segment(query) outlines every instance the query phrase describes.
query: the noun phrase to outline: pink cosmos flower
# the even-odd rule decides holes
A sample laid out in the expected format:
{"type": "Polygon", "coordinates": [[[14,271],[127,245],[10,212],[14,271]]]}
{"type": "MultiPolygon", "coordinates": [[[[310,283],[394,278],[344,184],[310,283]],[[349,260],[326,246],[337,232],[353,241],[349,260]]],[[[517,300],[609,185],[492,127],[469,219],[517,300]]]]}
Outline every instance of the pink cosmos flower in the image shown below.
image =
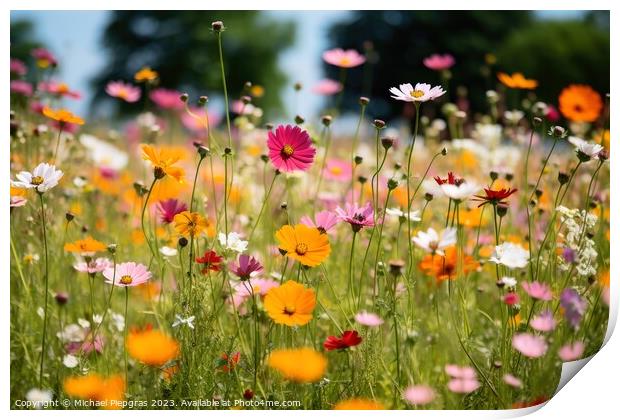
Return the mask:
{"type": "Polygon", "coordinates": [[[20,76],[24,76],[27,72],[27,68],[24,62],[18,59],[14,58],[10,58],[10,73],[20,76]]]}
{"type": "Polygon", "coordinates": [[[522,381],[518,378],[510,374],[505,374],[502,379],[507,384],[515,388],[520,388],[523,386],[522,381]]]}
{"type": "Polygon", "coordinates": [[[536,281],[531,283],[527,282],[522,283],[522,287],[529,296],[536,300],[549,301],[552,299],[552,292],[549,286],[536,281]]]}
{"type": "Polygon", "coordinates": [[[435,399],[435,391],[431,387],[424,385],[417,385],[406,388],[403,394],[404,399],[411,404],[416,405],[423,405],[427,404],[431,402],[435,399]]]}
{"type": "Polygon", "coordinates": [[[556,322],[551,311],[548,310],[541,313],[530,321],[530,326],[534,329],[538,331],[544,332],[548,332],[554,330],[556,326],[556,322]]]}
{"type": "Polygon", "coordinates": [[[220,122],[222,118],[221,115],[217,114],[213,112],[209,112],[207,118],[207,113],[204,108],[193,107],[189,110],[199,118],[197,118],[187,113],[181,113],[181,121],[184,126],[189,130],[193,132],[205,132],[207,129],[207,122],[210,129],[217,126],[220,122]]]}
{"type": "Polygon", "coordinates": [[[11,196],[10,199],[10,206],[11,208],[16,207],[21,207],[25,205],[28,201],[25,197],[21,196],[11,196]]]}
{"type": "Polygon", "coordinates": [[[504,296],[503,300],[505,304],[509,306],[513,306],[519,303],[519,295],[513,292],[509,292],[504,296]]]}
{"type": "Polygon", "coordinates": [[[180,99],[181,93],[175,90],[168,89],[164,88],[157,88],[151,92],[149,96],[152,101],[159,107],[166,110],[180,110],[184,108],[184,103],[180,99]]]}
{"type": "Polygon", "coordinates": [[[175,199],[169,199],[167,200],[158,202],[157,207],[162,223],[166,224],[170,224],[173,220],[176,215],[183,212],[187,210],[186,204],[179,201],[175,199]]]}
{"type": "Polygon", "coordinates": [[[336,208],[336,213],[340,220],[344,221],[350,224],[354,232],[358,232],[364,227],[370,227],[374,226],[373,215],[373,209],[371,204],[369,201],[364,207],[360,207],[356,204],[345,203],[345,210],[340,207],[336,208]]]}
{"type": "Polygon", "coordinates": [[[53,81],[43,82],[39,83],[39,90],[47,93],[52,95],[56,95],[62,97],[68,97],[74,99],[80,99],[81,97],[80,92],[72,90],[69,87],[66,83],[61,83],[53,81]]]}
{"type": "Polygon", "coordinates": [[[238,256],[238,263],[231,264],[231,271],[236,275],[242,280],[249,280],[252,275],[261,271],[263,267],[258,260],[251,256],[243,254],[238,256]]]}
{"type": "Polygon", "coordinates": [[[11,80],[10,83],[10,89],[11,93],[16,93],[28,97],[32,96],[33,92],[33,88],[31,84],[25,81],[21,80],[11,80]]]}
{"type": "Polygon", "coordinates": [[[83,261],[79,261],[74,264],[73,268],[79,272],[91,274],[102,272],[107,269],[113,267],[113,263],[107,258],[97,258],[89,262],[83,261]]]}
{"type": "Polygon", "coordinates": [[[383,324],[385,321],[376,314],[365,311],[363,311],[357,314],[356,314],[354,318],[356,322],[362,325],[370,327],[377,327],[383,324]]]}
{"type": "Polygon", "coordinates": [[[114,284],[115,286],[126,287],[133,287],[147,282],[152,276],[145,265],[133,262],[125,262],[127,263],[117,264],[115,272],[113,267],[106,268],[103,272],[103,276],[107,279],[105,283],[114,284]]]}
{"type": "Polygon", "coordinates": [[[56,59],[52,53],[48,50],[44,48],[36,48],[31,51],[31,55],[36,59],[40,67],[46,67],[50,65],[55,67],[58,63],[56,59]]]}
{"type": "Polygon", "coordinates": [[[423,60],[423,64],[428,68],[432,70],[439,71],[446,70],[452,67],[455,63],[454,57],[449,54],[433,54],[423,60]]]}
{"type": "Polygon", "coordinates": [[[558,354],[561,360],[565,362],[577,360],[581,358],[584,352],[585,348],[585,344],[581,341],[577,341],[570,344],[565,345],[559,349],[558,354]]]}
{"type": "Polygon", "coordinates": [[[548,346],[544,338],[540,336],[536,336],[528,333],[520,333],[514,335],[512,339],[512,346],[518,351],[524,355],[531,358],[537,358],[542,356],[546,353],[548,346]]]}
{"type": "Polygon", "coordinates": [[[139,87],[120,81],[111,81],[106,85],[105,92],[112,97],[118,98],[126,102],[131,103],[137,102],[141,96],[141,92],[139,87]]]}
{"type": "Polygon", "coordinates": [[[292,172],[298,170],[306,171],[313,162],[316,151],[312,145],[309,134],[297,126],[287,125],[279,125],[275,130],[268,133],[268,140],[267,145],[269,149],[269,156],[274,167],[279,170],[285,172],[292,172]]]}
{"type": "Polygon", "coordinates": [[[97,334],[93,341],[91,330],[85,330],[85,337],[83,341],[74,341],[70,342],[65,345],[65,349],[68,354],[75,355],[80,353],[89,354],[95,351],[100,354],[103,352],[104,342],[104,338],[102,334],[97,334]]]}
{"type": "Polygon", "coordinates": [[[467,394],[473,392],[480,387],[476,372],[474,369],[468,366],[446,365],[445,367],[445,371],[451,378],[447,386],[450,391],[456,393],[467,394]]]}
{"type": "Polygon", "coordinates": [[[237,308],[241,305],[251,296],[258,293],[262,298],[273,288],[281,285],[275,280],[259,278],[253,278],[249,281],[245,282],[240,282],[233,286],[234,291],[228,301],[229,303],[233,304],[237,308]]]}
{"type": "Polygon", "coordinates": [[[309,216],[305,216],[301,217],[300,222],[305,225],[310,227],[314,227],[318,229],[321,233],[329,233],[335,226],[339,220],[338,216],[334,213],[330,211],[326,210],[315,214],[315,220],[313,221],[309,216]]]}
{"type": "Polygon", "coordinates": [[[356,67],[364,63],[366,60],[365,56],[356,51],[352,49],[344,50],[340,48],[336,48],[331,50],[325,51],[322,56],[324,61],[332,65],[343,68],[351,68],[356,67]]]}
{"type": "Polygon", "coordinates": [[[330,79],[322,79],[313,86],[312,92],[319,95],[329,96],[334,95],[342,91],[343,87],[341,83],[337,81],[330,79]]]}
{"type": "Polygon", "coordinates": [[[342,182],[350,182],[352,175],[352,165],[347,161],[339,159],[329,159],[326,163],[323,175],[325,179],[330,180],[342,182]]]}

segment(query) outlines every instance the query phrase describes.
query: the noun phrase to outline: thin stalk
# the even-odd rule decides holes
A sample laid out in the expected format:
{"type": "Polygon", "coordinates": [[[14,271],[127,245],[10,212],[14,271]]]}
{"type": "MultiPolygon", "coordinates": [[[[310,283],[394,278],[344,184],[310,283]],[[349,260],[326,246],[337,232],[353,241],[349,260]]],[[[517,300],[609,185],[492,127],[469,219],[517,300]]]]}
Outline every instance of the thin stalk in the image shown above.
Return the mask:
{"type": "Polygon", "coordinates": [[[44,281],[45,287],[44,310],[44,317],[42,337],[39,377],[39,387],[42,388],[44,362],[44,358],[46,347],[46,336],[48,316],[48,306],[49,284],[49,275],[48,252],[46,229],[46,222],[44,205],[43,194],[44,193],[38,192],[40,201],[42,230],[44,248],[45,264],[45,274],[44,281]]]}

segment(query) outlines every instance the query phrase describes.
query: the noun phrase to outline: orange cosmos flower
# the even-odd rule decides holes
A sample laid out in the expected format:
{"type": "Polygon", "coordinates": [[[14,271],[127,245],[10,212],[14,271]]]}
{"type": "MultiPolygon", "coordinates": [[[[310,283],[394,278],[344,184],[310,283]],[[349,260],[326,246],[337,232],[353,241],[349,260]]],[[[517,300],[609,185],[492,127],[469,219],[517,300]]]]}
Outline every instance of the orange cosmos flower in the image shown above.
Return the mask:
{"type": "Polygon", "coordinates": [[[71,112],[69,110],[63,109],[54,110],[46,106],[42,111],[45,116],[62,124],[68,123],[73,124],[82,125],[84,124],[84,120],[78,116],[75,115],[71,112]]]}
{"type": "Polygon", "coordinates": [[[282,349],[273,351],[269,356],[267,360],[268,366],[276,370],[285,378],[292,381],[302,383],[308,383],[315,382],[321,379],[327,367],[327,359],[320,353],[310,348],[300,348],[298,349],[282,349]]]}
{"type": "Polygon", "coordinates": [[[144,330],[135,330],[130,332],[127,339],[126,345],[130,356],[144,364],[152,366],[162,366],[178,356],[179,352],[179,345],[177,341],[160,331],[154,330],[148,328],[144,330]]]}
{"type": "Polygon", "coordinates": [[[506,86],[513,89],[529,89],[527,90],[535,89],[538,85],[538,81],[531,79],[526,79],[522,73],[518,72],[511,75],[507,74],[508,73],[498,72],[497,76],[500,82],[506,86]]]}
{"type": "Polygon", "coordinates": [[[157,72],[153,70],[149,67],[144,67],[134,74],[134,79],[138,82],[152,82],[156,80],[159,76],[157,72]]]}
{"type": "Polygon", "coordinates": [[[351,399],[347,400],[344,400],[338,403],[334,406],[334,410],[383,410],[385,409],[382,404],[372,400],[362,399],[351,399]]]}
{"type": "Polygon", "coordinates": [[[287,252],[287,256],[301,262],[304,265],[312,267],[317,266],[327,258],[331,251],[328,236],[316,229],[302,224],[298,224],[294,226],[286,225],[277,231],[275,235],[278,242],[278,247],[287,252]]]}
{"type": "Polygon", "coordinates": [[[430,254],[425,256],[419,264],[419,268],[427,275],[436,277],[437,283],[446,280],[454,280],[460,269],[465,274],[475,270],[479,267],[479,263],[472,257],[467,255],[462,255],[462,267],[457,267],[457,249],[454,245],[445,249],[445,256],[441,256],[436,254],[432,255],[430,254]]]}
{"type": "Polygon", "coordinates": [[[275,323],[291,326],[301,326],[307,324],[312,318],[312,313],[316,305],[316,298],[315,293],[312,289],[306,288],[303,285],[292,280],[290,280],[280,286],[270,289],[264,300],[264,306],[269,316],[273,319],[275,323]]]}
{"type": "Polygon", "coordinates": [[[174,165],[181,159],[182,155],[177,150],[164,148],[156,149],[152,146],[147,144],[142,144],[141,148],[143,155],[143,159],[151,162],[154,168],[155,178],[160,179],[167,175],[171,176],[179,182],[184,182],[184,177],[185,173],[183,169],[174,165]]]}
{"type": "Polygon", "coordinates": [[[568,119],[575,122],[594,122],[600,116],[603,106],[601,96],[588,85],[580,85],[574,84],[563,89],[559,97],[559,104],[560,112],[568,119]]]}
{"type": "Polygon", "coordinates": [[[105,251],[107,248],[105,244],[101,242],[96,240],[89,236],[84,239],[81,239],[74,242],[65,244],[64,249],[65,251],[70,252],[77,253],[83,256],[89,256],[93,255],[97,252],[105,251]]]}
{"type": "Polygon", "coordinates": [[[208,230],[210,226],[210,224],[206,218],[195,212],[184,211],[174,216],[173,221],[176,232],[183,236],[195,237],[208,230]]]}
{"type": "Polygon", "coordinates": [[[66,378],[63,385],[66,394],[75,398],[102,402],[101,406],[106,409],[118,409],[122,408],[121,403],[124,399],[125,387],[125,382],[122,376],[117,375],[105,378],[95,373],[91,373],[85,376],[74,376],[66,378]]]}

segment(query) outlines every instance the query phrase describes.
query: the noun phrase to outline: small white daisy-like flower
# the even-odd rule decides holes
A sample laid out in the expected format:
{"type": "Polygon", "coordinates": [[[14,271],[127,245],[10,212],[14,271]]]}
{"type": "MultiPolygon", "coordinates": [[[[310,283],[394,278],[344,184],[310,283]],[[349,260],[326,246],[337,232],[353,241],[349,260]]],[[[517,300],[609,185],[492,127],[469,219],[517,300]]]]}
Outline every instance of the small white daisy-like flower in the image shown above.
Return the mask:
{"type": "Polygon", "coordinates": [[[420,231],[412,240],[416,245],[430,253],[440,255],[444,255],[443,249],[455,244],[457,239],[457,232],[455,228],[448,228],[439,233],[432,228],[428,228],[427,232],[420,231]]]}
{"type": "Polygon", "coordinates": [[[68,354],[63,357],[63,365],[71,369],[76,367],[79,363],[79,362],[78,358],[73,355],[69,354],[68,354]]]}
{"type": "Polygon", "coordinates": [[[517,282],[517,281],[515,278],[511,277],[505,277],[507,276],[500,278],[500,282],[506,287],[509,288],[513,288],[516,286],[517,282]]]}
{"type": "Polygon", "coordinates": [[[603,146],[592,142],[589,142],[580,138],[573,136],[568,137],[568,141],[575,146],[575,151],[579,154],[586,156],[590,159],[598,159],[599,153],[603,150],[603,146]]]}
{"type": "Polygon", "coordinates": [[[170,247],[166,246],[162,246],[160,249],[161,254],[165,256],[166,257],[172,257],[176,256],[178,252],[177,249],[170,247]]]}
{"type": "Polygon", "coordinates": [[[36,388],[31,388],[26,394],[26,399],[33,404],[34,408],[39,409],[44,408],[47,404],[51,402],[53,397],[53,394],[51,390],[44,390],[36,388]]]}
{"type": "Polygon", "coordinates": [[[220,245],[228,250],[231,250],[238,253],[242,253],[247,249],[248,245],[248,241],[243,241],[238,233],[234,232],[230,232],[227,237],[224,233],[218,233],[218,238],[220,245]]]}
{"type": "Polygon", "coordinates": [[[530,255],[530,253],[518,244],[509,242],[505,242],[497,246],[496,245],[494,252],[489,261],[511,268],[523,268],[527,265],[530,255]]]}
{"type": "Polygon", "coordinates": [[[12,181],[12,185],[19,188],[34,189],[39,193],[43,193],[56,186],[63,175],[62,170],[57,170],[55,166],[47,163],[41,163],[34,169],[32,173],[25,171],[21,171],[16,175],[17,181],[12,181]]]}
{"type": "Polygon", "coordinates": [[[439,185],[444,195],[453,200],[462,201],[467,199],[480,190],[480,186],[474,183],[463,182],[459,185],[444,183],[446,184],[439,185]]]}
{"type": "Polygon", "coordinates": [[[178,327],[182,325],[187,325],[190,329],[194,329],[195,328],[193,323],[195,319],[195,316],[190,316],[186,318],[181,317],[180,315],[176,314],[175,316],[176,320],[173,322],[172,327],[174,328],[178,327]]]}
{"type": "Polygon", "coordinates": [[[432,88],[430,84],[422,83],[416,83],[415,88],[409,83],[401,84],[398,88],[394,87],[390,88],[391,97],[395,99],[407,102],[424,102],[438,98],[446,93],[441,86],[436,86],[432,88]]]}
{"type": "Polygon", "coordinates": [[[414,222],[418,222],[421,221],[420,212],[419,210],[414,210],[409,213],[408,218],[406,213],[401,210],[397,208],[388,208],[384,211],[387,215],[395,217],[402,220],[400,221],[405,221],[409,219],[414,222]]]}

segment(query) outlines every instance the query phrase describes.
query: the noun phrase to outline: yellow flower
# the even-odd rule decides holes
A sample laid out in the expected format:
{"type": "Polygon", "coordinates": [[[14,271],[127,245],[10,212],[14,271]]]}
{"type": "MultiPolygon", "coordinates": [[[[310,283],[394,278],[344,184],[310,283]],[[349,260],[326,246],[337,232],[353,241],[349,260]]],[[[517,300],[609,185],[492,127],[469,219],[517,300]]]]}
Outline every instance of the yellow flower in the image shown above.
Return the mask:
{"type": "Polygon", "coordinates": [[[78,116],[74,115],[71,111],[64,109],[53,110],[47,106],[43,108],[43,113],[45,116],[62,124],[70,123],[71,124],[84,125],[84,120],[78,116]]]}
{"type": "Polygon", "coordinates": [[[108,378],[104,378],[95,373],[91,373],[85,376],[74,376],[66,378],[63,385],[65,393],[70,396],[75,398],[87,400],[98,401],[102,403],[102,407],[106,409],[117,409],[122,408],[120,403],[124,400],[125,386],[125,382],[121,375],[112,376],[108,378]]]}
{"type": "Polygon", "coordinates": [[[207,219],[194,212],[184,211],[174,216],[173,222],[176,232],[184,236],[196,237],[209,229],[210,225],[207,219]]]}
{"type": "Polygon", "coordinates": [[[150,329],[130,332],[126,343],[127,349],[130,356],[144,364],[152,366],[162,366],[179,355],[179,345],[176,340],[159,331],[150,329]]]}
{"type": "Polygon", "coordinates": [[[498,72],[497,76],[500,82],[506,86],[513,89],[529,89],[527,90],[535,89],[538,85],[538,81],[531,79],[526,79],[523,74],[518,72],[511,75],[506,74],[508,73],[498,72]]]}
{"type": "Polygon", "coordinates": [[[385,409],[382,404],[372,400],[362,399],[357,398],[353,399],[345,400],[341,401],[334,406],[334,410],[383,410],[385,409]]]}
{"type": "Polygon", "coordinates": [[[144,67],[135,73],[134,77],[137,82],[151,82],[156,80],[159,76],[157,72],[153,70],[149,67],[144,67]]]}
{"type": "Polygon", "coordinates": [[[312,267],[317,266],[329,256],[331,250],[328,237],[325,233],[321,233],[318,229],[312,228],[302,224],[298,224],[294,226],[286,225],[276,232],[275,236],[279,243],[279,248],[287,252],[287,256],[300,262],[304,265],[312,267]]]}
{"type": "Polygon", "coordinates": [[[306,288],[303,285],[292,280],[290,280],[280,286],[270,289],[264,300],[264,307],[270,317],[278,324],[284,324],[290,326],[299,326],[307,324],[313,317],[312,313],[316,305],[316,298],[315,293],[312,289],[306,288]]]}
{"type": "Polygon", "coordinates": [[[171,176],[179,182],[184,182],[184,170],[177,166],[173,166],[181,159],[182,155],[176,150],[172,150],[164,148],[156,149],[152,146],[147,144],[142,144],[141,148],[143,155],[143,159],[151,162],[154,168],[155,177],[160,179],[167,175],[171,176]]]}
{"type": "Polygon", "coordinates": [[[327,359],[320,353],[310,348],[301,348],[297,349],[282,349],[273,351],[269,356],[267,360],[268,366],[278,371],[286,379],[296,382],[305,383],[316,382],[322,378],[327,367],[327,359]]]}
{"type": "Polygon", "coordinates": [[[97,252],[106,251],[106,245],[101,242],[96,240],[89,236],[89,237],[70,243],[65,244],[64,249],[65,251],[70,252],[78,253],[85,256],[92,255],[97,252]]]}

